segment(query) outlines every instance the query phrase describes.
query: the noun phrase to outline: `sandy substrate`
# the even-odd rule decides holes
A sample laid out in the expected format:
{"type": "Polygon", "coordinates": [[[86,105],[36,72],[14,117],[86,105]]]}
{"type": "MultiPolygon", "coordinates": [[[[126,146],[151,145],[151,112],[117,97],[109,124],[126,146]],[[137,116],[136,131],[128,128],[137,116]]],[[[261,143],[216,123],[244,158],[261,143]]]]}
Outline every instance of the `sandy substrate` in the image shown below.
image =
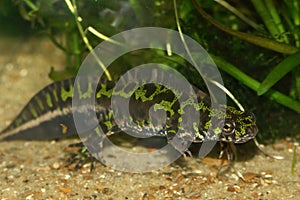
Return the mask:
{"type": "MultiPolygon", "coordinates": [[[[65,148],[76,140],[69,140],[36,142],[38,141],[21,141],[1,142],[0,151],[0,166],[1,176],[0,195],[1,199],[300,199],[300,164],[298,155],[294,173],[292,174],[293,143],[288,141],[280,141],[275,144],[266,147],[266,151],[273,154],[284,156],[285,160],[275,160],[265,156],[257,151],[253,143],[238,146],[239,159],[234,167],[244,176],[245,180],[240,180],[235,173],[230,172],[216,179],[216,174],[221,163],[216,157],[216,152],[202,160],[196,157],[192,158],[181,158],[171,165],[160,170],[143,174],[116,171],[109,167],[97,164],[93,172],[89,172],[89,164],[77,171],[73,170],[73,166],[65,167],[66,161],[69,155],[65,148]]],[[[54,48],[47,40],[29,39],[0,39],[0,130],[8,125],[26,103],[37,91],[50,82],[47,76],[51,66],[58,67],[63,65],[63,56],[60,51],[54,48]]],[[[299,145],[296,151],[300,151],[299,145]]]]}

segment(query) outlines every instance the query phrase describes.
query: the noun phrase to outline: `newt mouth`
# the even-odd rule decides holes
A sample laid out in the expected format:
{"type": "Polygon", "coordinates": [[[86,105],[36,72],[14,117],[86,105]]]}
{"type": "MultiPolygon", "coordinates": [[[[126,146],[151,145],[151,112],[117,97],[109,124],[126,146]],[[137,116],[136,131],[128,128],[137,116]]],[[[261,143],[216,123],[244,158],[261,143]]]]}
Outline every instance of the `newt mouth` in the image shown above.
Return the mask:
{"type": "Polygon", "coordinates": [[[258,132],[258,129],[256,125],[249,127],[246,128],[246,134],[242,137],[236,138],[235,142],[233,143],[244,143],[250,140],[255,138],[258,132]]]}

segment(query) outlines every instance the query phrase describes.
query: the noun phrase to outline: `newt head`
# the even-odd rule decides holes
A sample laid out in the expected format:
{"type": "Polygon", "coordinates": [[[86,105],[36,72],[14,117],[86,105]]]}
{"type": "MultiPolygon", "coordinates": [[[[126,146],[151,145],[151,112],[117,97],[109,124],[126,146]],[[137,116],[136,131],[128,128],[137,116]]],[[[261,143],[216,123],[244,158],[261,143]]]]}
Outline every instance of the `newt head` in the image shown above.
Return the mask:
{"type": "Polygon", "coordinates": [[[231,107],[227,107],[226,115],[225,119],[224,124],[220,138],[220,141],[229,142],[240,143],[244,143],[252,139],[257,135],[258,129],[256,125],[256,119],[254,114],[250,112],[241,111],[231,107]]]}

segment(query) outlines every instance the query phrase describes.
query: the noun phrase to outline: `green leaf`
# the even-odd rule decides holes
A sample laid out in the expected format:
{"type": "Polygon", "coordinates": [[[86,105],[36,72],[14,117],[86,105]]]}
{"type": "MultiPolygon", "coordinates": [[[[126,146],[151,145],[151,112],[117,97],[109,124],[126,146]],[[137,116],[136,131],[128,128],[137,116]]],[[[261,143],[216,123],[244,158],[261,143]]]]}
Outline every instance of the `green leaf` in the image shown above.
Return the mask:
{"type": "MultiPolygon", "coordinates": [[[[259,82],[246,74],[239,69],[239,68],[228,62],[222,58],[215,56],[211,53],[210,55],[218,67],[219,68],[233,77],[243,84],[255,91],[259,88],[260,84],[259,82]]],[[[300,102],[297,101],[290,97],[275,90],[270,89],[265,95],[265,96],[271,100],[273,100],[280,104],[297,112],[298,113],[300,113],[300,102]]]]}
{"type": "Polygon", "coordinates": [[[257,88],[257,93],[259,96],[265,93],[282,78],[295,67],[300,64],[300,51],[299,51],[286,58],[281,62],[271,71],[260,85],[258,89],[257,88]]]}

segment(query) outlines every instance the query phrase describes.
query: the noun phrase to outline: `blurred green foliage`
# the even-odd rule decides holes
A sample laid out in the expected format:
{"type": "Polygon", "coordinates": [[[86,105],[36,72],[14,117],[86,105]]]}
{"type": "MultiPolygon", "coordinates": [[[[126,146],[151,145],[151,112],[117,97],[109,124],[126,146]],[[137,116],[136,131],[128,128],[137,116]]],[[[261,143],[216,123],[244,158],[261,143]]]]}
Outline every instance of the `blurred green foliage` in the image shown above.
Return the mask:
{"type": "Polygon", "coordinates": [[[21,16],[15,4],[10,0],[1,0],[0,3],[0,25],[1,29],[0,34],[2,36],[16,36],[22,34],[23,36],[27,36],[29,34],[33,32],[30,28],[30,23],[25,21],[24,20],[21,16]]]}

